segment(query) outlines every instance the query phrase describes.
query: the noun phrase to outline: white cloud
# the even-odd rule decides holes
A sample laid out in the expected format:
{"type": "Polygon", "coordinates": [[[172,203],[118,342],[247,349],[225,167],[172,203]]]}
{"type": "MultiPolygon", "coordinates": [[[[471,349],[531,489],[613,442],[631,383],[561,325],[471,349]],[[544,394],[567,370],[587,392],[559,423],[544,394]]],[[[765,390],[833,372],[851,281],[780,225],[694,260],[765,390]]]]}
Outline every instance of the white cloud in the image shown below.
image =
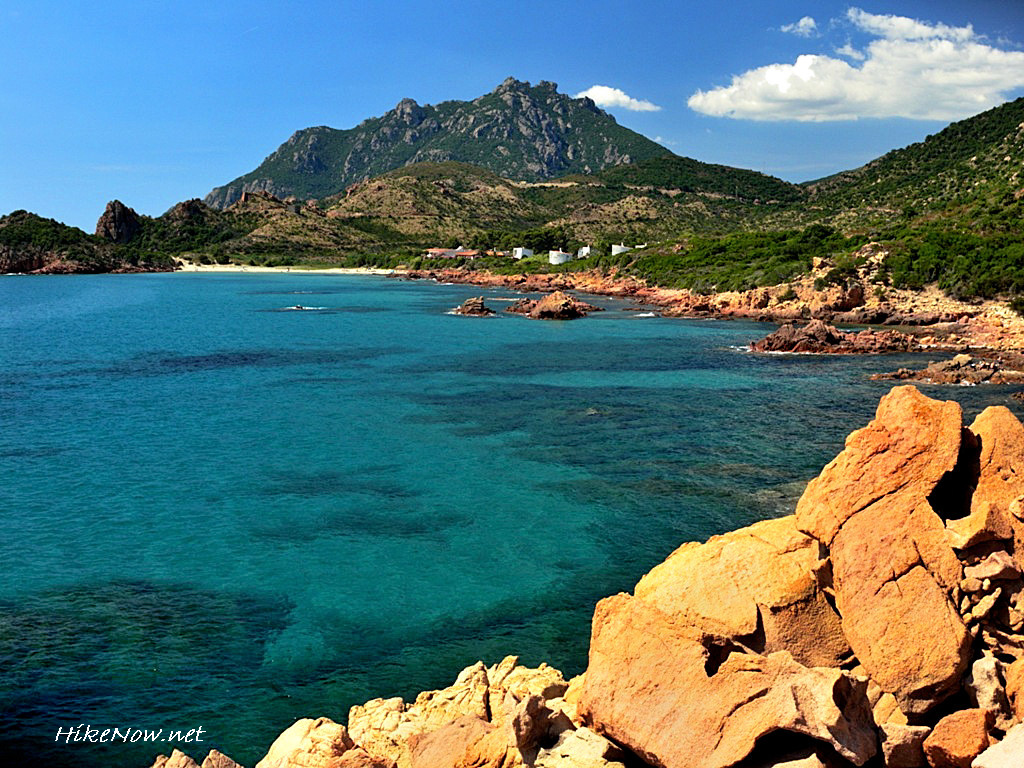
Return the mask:
{"type": "Polygon", "coordinates": [[[853,25],[866,32],[892,40],[907,40],[944,39],[962,41],[969,41],[976,37],[971,25],[964,27],[951,27],[944,24],[930,24],[902,16],[872,14],[857,8],[850,8],[847,12],[847,18],[853,25]]]}
{"type": "Polygon", "coordinates": [[[632,98],[620,89],[602,85],[595,85],[577,94],[575,98],[589,97],[600,107],[618,107],[634,111],[658,111],[662,108],[649,101],[632,98]]]}
{"type": "Polygon", "coordinates": [[[781,31],[794,34],[801,37],[811,37],[815,35],[818,30],[816,21],[811,16],[804,16],[799,21],[792,24],[782,25],[781,31]]]}
{"type": "Polygon", "coordinates": [[[794,63],[769,64],[733,77],[730,85],[694,93],[687,102],[693,110],[714,116],[761,120],[829,121],[895,117],[949,121],[963,118],[1003,102],[1008,91],[1024,85],[1024,52],[1000,49],[989,44],[970,27],[954,27],[891,15],[876,15],[851,7],[845,21],[873,38],[862,52],[847,44],[835,52],[855,62],[820,54],[801,54],[794,63]]]}
{"type": "Polygon", "coordinates": [[[835,53],[861,62],[867,58],[865,53],[856,49],[848,42],[841,47],[835,49],[835,53]]]}

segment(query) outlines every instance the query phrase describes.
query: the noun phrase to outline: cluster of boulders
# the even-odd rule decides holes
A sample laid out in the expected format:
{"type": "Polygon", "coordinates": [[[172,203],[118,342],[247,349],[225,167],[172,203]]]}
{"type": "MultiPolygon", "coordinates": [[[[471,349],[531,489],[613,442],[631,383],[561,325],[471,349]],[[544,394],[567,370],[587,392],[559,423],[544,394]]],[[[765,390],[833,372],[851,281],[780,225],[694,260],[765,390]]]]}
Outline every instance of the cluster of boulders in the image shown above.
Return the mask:
{"type": "MultiPolygon", "coordinates": [[[[561,291],[555,291],[539,299],[521,298],[509,305],[505,311],[516,314],[521,314],[535,319],[568,320],[586,316],[589,312],[602,311],[603,308],[589,304],[561,291]]],[[[469,316],[490,316],[496,313],[485,305],[483,296],[469,298],[451,312],[455,314],[469,316]]]]}
{"type": "MultiPolygon", "coordinates": [[[[281,734],[255,768],[509,768],[520,766],[539,768],[624,768],[625,750],[583,725],[576,710],[582,678],[567,683],[560,672],[542,663],[538,668],[523,667],[513,655],[488,668],[481,661],[463,670],[453,685],[442,690],[423,692],[411,703],[398,698],[372,700],[350,709],[347,727],[325,718],[299,720],[281,734]]],[[[171,756],[158,758],[152,768],[201,768],[190,757],[176,750],[171,756]]],[[[212,751],[202,763],[202,768],[241,768],[218,752],[212,751]]]]}
{"type": "Polygon", "coordinates": [[[965,353],[956,355],[952,359],[936,362],[930,362],[924,369],[916,370],[900,368],[892,372],[871,375],[872,380],[915,380],[941,384],[974,385],[984,383],[1003,384],[1024,382],[1024,372],[1005,368],[1001,360],[977,358],[965,353]]]}
{"type": "MultiPolygon", "coordinates": [[[[880,400],[875,419],[849,436],[844,449],[807,487],[793,514],[699,542],[684,544],[639,581],[632,593],[605,598],[595,609],[587,670],[569,683],[548,666],[526,670],[511,657],[490,668],[480,663],[466,669],[451,688],[421,694],[414,703],[379,699],[351,709],[347,728],[323,719],[299,721],[283,734],[257,768],[324,766],[423,768],[596,768],[644,764],[666,768],[1023,768],[1024,755],[1024,426],[1004,407],[989,407],[966,429],[959,404],[928,399],[911,386],[901,386],[880,400]]],[[[156,763],[161,768],[195,768],[180,752],[178,762],[156,763]]],[[[211,761],[205,768],[232,768],[211,761]]]]}
{"type": "Polygon", "coordinates": [[[751,351],[826,354],[872,354],[912,350],[917,347],[914,339],[897,331],[880,331],[864,330],[857,332],[842,331],[820,320],[813,320],[805,325],[786,324],[764,338],[751,343],[751,351]]]}
{"type": "Polygon", "coordinates": [[[582,301],[569,294],[559,290],[535,300],[527,298],[520,299],[505,309],[509,312],[520,314],[536,319],[568,320],[586,316],[589,312],[601,311],[601,308],[582,301]]]}

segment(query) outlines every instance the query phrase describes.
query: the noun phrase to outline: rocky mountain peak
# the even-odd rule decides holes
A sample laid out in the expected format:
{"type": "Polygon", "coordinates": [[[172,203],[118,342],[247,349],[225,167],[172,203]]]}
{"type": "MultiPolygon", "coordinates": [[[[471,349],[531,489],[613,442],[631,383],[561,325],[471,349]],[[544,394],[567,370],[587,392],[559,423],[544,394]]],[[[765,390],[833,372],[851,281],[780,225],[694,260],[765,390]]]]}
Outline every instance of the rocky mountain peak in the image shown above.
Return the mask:
{"type": "Polygon", "coordinates": [[[528,82],[520,81],[513,77],[509,76],[495,89],[494,93],[501,94],[513,91],[524,91],[530,88],[530,83],[528,82]]]}
{"type": "Polygon", "coordinates": [[[403,98],[396,106],[393,111],[394,115],[403,122],[410,125],[414,125],[420,123],[424,119],[425,111],[415,100],[408,98],[403,98]]]}
{"type": "Polygon", "coordinates": [[[343,192],[351,183],[413,163],[454,161],[478,165],[509,179],[538,180],[578,172],[593,172],[614,165],[667,154],[667,149],[617,124],[611,116],[589,103],[558,92],[556,83],[543,80],[535,86],[509,76],[492,92],[471,101],[446,101],[436,105],[421,105],[411,98],[401,99],[392,111],[347,130],[320,128],[300,131],[268,157],[259,168],[211,192],[205,201],[213,207],[224,208],[238,200],[242,193],[263,190],[282,198],[292,194],[303,199],[318,199],[343,192]]]}
{"type": "Polygon", "coordinates": [[[95,234],[106,239],[116,243],[126,243],[135,237],[141,229],[141,222],[136,212],[118,200],[113,200],[107,204],[105,211],[98,220],[95,234]]]}

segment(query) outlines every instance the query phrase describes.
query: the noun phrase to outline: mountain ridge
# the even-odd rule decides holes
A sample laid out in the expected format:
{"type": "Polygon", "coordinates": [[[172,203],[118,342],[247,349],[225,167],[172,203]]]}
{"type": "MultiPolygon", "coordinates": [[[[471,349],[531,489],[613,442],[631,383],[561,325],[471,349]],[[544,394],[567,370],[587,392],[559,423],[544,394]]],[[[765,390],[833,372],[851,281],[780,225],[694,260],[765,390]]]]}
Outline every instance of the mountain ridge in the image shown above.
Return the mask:
{"type": "Polygon", "coordinates": [[[470,101],[447,100],[434,105],[421,105],[409,98],[402,99],[390,113],[366,119],[351,130],[317,126],[297,131],[255,169],[212,191],[203,200],[213,208],[226,208],[245,192],[266,191],[280,198],[317,199],[340,193],[351,184],[413,163],[457,161],[477,164],[509,179],[538,180],[574,173],[593,173],[615,165],[672,153],[659,144],[619,124],[588,97],[576,99],[558,92],[556,84],[544,80],[535,85],[509,77],[491,92],[470,101]]]}

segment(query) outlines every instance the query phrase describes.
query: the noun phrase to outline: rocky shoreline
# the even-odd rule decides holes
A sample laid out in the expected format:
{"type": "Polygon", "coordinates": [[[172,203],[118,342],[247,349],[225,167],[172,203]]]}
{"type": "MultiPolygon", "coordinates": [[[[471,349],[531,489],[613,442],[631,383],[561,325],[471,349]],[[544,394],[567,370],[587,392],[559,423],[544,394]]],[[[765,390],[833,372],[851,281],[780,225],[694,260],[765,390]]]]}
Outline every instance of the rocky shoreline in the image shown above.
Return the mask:
{"type": "MultiPolygon", "coordinates": [[[[421,693],[414,702],[377,698],[350,710],[346,726],[324,718],[299,720],[278,738],[256,768],[394,768],[615,768],[651,766],[671,768],[1021,768],[1024,743],[1024,427],[1005,406],[990,407],[966,427],[959,404],[929,399],[911,386],[898,386],[881,400],[873,421],[849,435],[844,450],[808,485],[793,514],[681,547],[641,579],[633,591],[600,600],[594,613],[588,668],[569,682],[551,667],[525,668],[512,656],[490,667],[479,662],[465,669],[450,688],[421,693]]],[[[194,760],[179,752],[155,761],[154,768],[195,768],[194,760]]],[[[233,768],[237,764],[218,752],[208,754],[202,768],[233,768]]]]}
{"type": "Polygon", "coordinates": [[[544,293],[571,291],[629,299],[666,317],[731,318],[780,323],[805,323],[814,320],[843,325],[871,325],[912,337],[916,346],[959,352],[969,349],[1024,350],[1024,320],[1003,303],[995,301],[971,303],[949,298],[933,287],[919,292],[887,288],[884,292],[874,286],[869,272],[843,286],[829,285],[819,290],[814,283],[825,274],[827,265],[818,265],[811,274],[786,284],[740,292],[723,292],[704,296],[684,290],[653,287],[636,278],[598,271],[500,275],[484,271],[449,268],[408,271],[394,277],[405,279],[430,279],[438,282],[493,287],[527,292],[544,293]]]}
{"type": "Polygon", "coordinates": [[[916,349],[918,345],[912,337],[893,331],[880,331],[864,330],[857,332],[844,332],[819,320],[813,320],[802,327],[788,323],[759,341],[751,342],[750,349],[756,352],[778,352],[816,354],[875,354],[898,351],[904,352],[916,349]]]}

